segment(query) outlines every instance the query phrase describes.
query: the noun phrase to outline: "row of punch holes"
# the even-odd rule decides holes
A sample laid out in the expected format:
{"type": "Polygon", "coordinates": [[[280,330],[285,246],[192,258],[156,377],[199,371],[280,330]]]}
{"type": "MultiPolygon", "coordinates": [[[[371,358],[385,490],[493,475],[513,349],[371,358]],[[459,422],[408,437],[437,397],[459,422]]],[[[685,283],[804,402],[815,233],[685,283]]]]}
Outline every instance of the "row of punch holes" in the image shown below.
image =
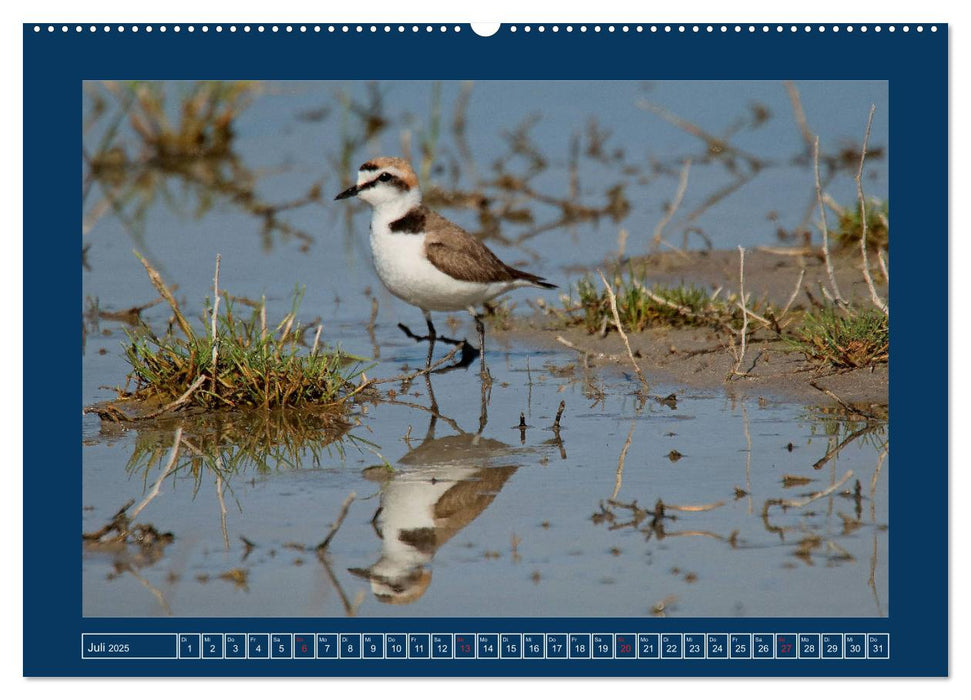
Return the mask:
{"type": "MultiPolygon", "coordinates": [[[[898,26],[864,25],[683,25],[577,25],[550,25],[508,25],[504,30],[513,33],[521,32],[554,33],[564,32],[623,33],[740,33],[799,32],[866,33],[870,31],[879,33],[885,30],[892,33],[897,31],[898,26]]],[[[268,32],[305,33],[380,33],[403,33],[462,32],[462,26],[432,25],[217,25],[211,28],[207,25],[186,25],[183,30],[189,33],[208,33],[211,29],[217,33],[227,32],[260,33],[268,32]]],[[[159,25],[155,28],[151,25],[88,25],[87,29],[89,33],[104,32],[167,32],[182,33],[182,25],[159,25]]],[[[86,29],[81,25],[59,25],[61,33],[73,31],[80,33],[86,29]]],[[[473,32],[485,36],[495,33],[496,29],[480,31],[473,25],[473,32]]],[[[52,33],[57,31],[58,25],[47,25],[46,32],[52,33]]],[[[43,25],[34,25],[33,30],[36,34],[44,31],[43,25]]],[[[911,31],[911,25],[903,25],[899,29],[906,34],[911,31]]],[[[921,25],[915,25],[916,32],[923,32],[925,27],[921,25]]],[[[931,24],[930,32],[938,32],[938,27],[931,24]]]]}

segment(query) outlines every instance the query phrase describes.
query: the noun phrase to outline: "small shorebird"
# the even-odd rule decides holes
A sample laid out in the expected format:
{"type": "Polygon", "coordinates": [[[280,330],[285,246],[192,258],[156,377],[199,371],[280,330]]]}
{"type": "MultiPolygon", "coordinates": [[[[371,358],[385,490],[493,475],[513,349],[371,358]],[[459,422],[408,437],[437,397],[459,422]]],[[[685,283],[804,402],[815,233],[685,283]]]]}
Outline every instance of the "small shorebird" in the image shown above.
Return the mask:
{"type": "Polygon", "coordinates": [[[479,336],[483,373],[485,369],[484,350],[484,325],[476,307],[508,291],[525,286],[552,288],[556,286],[533,274],[516,269],[504,263],[481,242],[463,229],[424,205],[417,177],[407,161],[394,157],[379,157],[366,162],[359,168],[357,183],[336,196],[336,200],[358,197],[373,207],[370,229],[370,242],[376,270],[382,282],[392,294],[422,310],[428,327],[428,339],[432,345],[437,337],[429,312],[467,310],[474,319],[479,336]]]}

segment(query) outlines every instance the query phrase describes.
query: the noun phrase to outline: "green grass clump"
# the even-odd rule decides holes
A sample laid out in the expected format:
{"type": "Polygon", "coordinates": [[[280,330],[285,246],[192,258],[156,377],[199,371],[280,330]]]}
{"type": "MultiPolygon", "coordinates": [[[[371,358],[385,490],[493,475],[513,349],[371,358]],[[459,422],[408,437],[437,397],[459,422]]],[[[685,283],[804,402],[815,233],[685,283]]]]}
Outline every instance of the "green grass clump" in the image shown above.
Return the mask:
{"type": "MultiPolygon", "coordinates": [[[[650,327],[663,326],[705,326],[733,320],[734,312],[727,302],[713,299],[705,289],[689,285],[672,286],[656,285],[649,288],[645,286],[631,274],[624,278],[619,276],[613,280],[620,320],[625,329],[638,332],[650,327]]],[[[601,329],[606,319],[608,325],[613,320],[609,297],[598,280],[588,276],[577,282],[578,305],[572,307],[572,318],[583,325],[591,333],[601,329]]]]}
{"type": "Polygon", "coordinates": [[[215,338],[210,327],[204,335],[195,333],[157,272],[143,259],[153,283],[172,308],[181,335],[172,330],[159,338],[145,325],[131,332],[124,353],[132,368],[130,376],[137,383],[131,398],[165,404],[181,399],[188,392],[181,405],[207,409],[259,407],[267,408],[337,404],[350,386],[351,379],[359,374],[359,359],[337,350],[323,350],[317,347],[304,351],[305,328],[295,321],[302,294],[300,290],[295,291],[291,310],[274,329],[265,326],[265,306],[254,305],[249,314],[236,315],[230,295],[226,294],[221,300],[224,310],[217,319],[215,338]],[[213,364],[213,346],[217,360],[213,364]]]}
{"type": "MultiPolygon", "coordinates": [[[[867,246],[869,250],[888,249],[889,243],[889,207],[887,202],[872,197],[866,204],[867,240],[867,246]]],[[[834,233],[839,249],[858,248],[862,235],[862,218],[860,208],[857,204],[843,209],[840,213],[837,228],[834,233]]]]}
{"type": "Polygon", "coordinates": [[[888,361],[889,345],[889,319],[884,313],[875,310],[851,311],[842,312],[832,307],[806,313],[801,323],[787,340],[796,349],[804,354],[809,361],[838,368],[858,368],[888,361]]]}

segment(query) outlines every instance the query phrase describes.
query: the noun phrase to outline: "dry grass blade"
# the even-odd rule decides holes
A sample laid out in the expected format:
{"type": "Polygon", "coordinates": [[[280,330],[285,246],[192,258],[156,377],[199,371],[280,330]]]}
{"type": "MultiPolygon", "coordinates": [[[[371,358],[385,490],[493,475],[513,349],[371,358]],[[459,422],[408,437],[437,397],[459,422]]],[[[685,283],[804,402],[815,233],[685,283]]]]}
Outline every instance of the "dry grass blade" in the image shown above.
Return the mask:
{"type": "Polygon", "coordinates": [[[630,361],[645,392],[649,390],[649,385],[639,366],[634,357],[627,335],[624,330],[622,325],[617,307],[616,297],[603,272],[598,270],[599,275],[610,302],[610,306],[615,326],[623,341],[630,361]]]}
{"type": "Polygon", "coordinates": [[[661,243],[663,230],[667,224],[671,221],[681,204],[687,187],[691,163],[691,159],[686,159],[682,168],[680,175],[678,187],[676,191],[674,199],[669,206],[665,215],[657,225],[654,231],[652,242],[655,251],[661,243]]]}
{"type": "Polygon", "coordinates": [[[216,259],[214,278],[214,299],[211,320],[212,358],[211,389],[213,394],[217,394],[218,354],[218,348],[219,344],[218,340],[217,327],[219,304],[219,275],[221,255],[217,254],[216,259]]]}
{"type": "Polygon", "coordinates": [[[731,373],[730,377],[740,376],[740,368],[746,352],[749,313],[746,308],[745,300],[744,277],[744,257],[745,249],[739,245],[740,262],[739,273],[739,306],[742,312],[743,319],[740,331],[740,340],[741,346],[740,350],[737,354],[736,363],[731,373]]]}
{"type": "Polygon", "coordinates": [[[171,292],[162,279],[160,275],[148,261],[137,251],[133,251],[135,255],[145,268],[153,285],[170,306],[181,329],[188,339],[194,340],[195,336],[189,324],[181,312],[179,306],[171,292]]]}

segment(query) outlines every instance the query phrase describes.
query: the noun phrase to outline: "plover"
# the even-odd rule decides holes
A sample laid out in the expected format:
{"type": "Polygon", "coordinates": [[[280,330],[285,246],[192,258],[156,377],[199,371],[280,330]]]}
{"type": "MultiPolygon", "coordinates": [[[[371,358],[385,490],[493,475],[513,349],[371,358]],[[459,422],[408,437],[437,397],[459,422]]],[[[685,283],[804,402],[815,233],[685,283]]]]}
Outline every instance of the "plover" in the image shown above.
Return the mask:
{"type": "Polygon", "coordinates": [[[421,309],[427,324],[430,344],[434,344],[437,335],[430,315],[432,311],[467,310],[475,320],[484,372],[484,325],[475,308],[515,288],[530,286],[551,289],[557,286],[538,276],[512,267],[504,263],[480,241],[460,227],[422,204],[422,196],[417,177],[408,161],[395,157],[380,157],[368,161],[359,168],[357,183],[335,196],[336,201],[356,196],[373,207],[370,229],[370,244],[377,273],[382,282],[393,295],[421,309]]]}

